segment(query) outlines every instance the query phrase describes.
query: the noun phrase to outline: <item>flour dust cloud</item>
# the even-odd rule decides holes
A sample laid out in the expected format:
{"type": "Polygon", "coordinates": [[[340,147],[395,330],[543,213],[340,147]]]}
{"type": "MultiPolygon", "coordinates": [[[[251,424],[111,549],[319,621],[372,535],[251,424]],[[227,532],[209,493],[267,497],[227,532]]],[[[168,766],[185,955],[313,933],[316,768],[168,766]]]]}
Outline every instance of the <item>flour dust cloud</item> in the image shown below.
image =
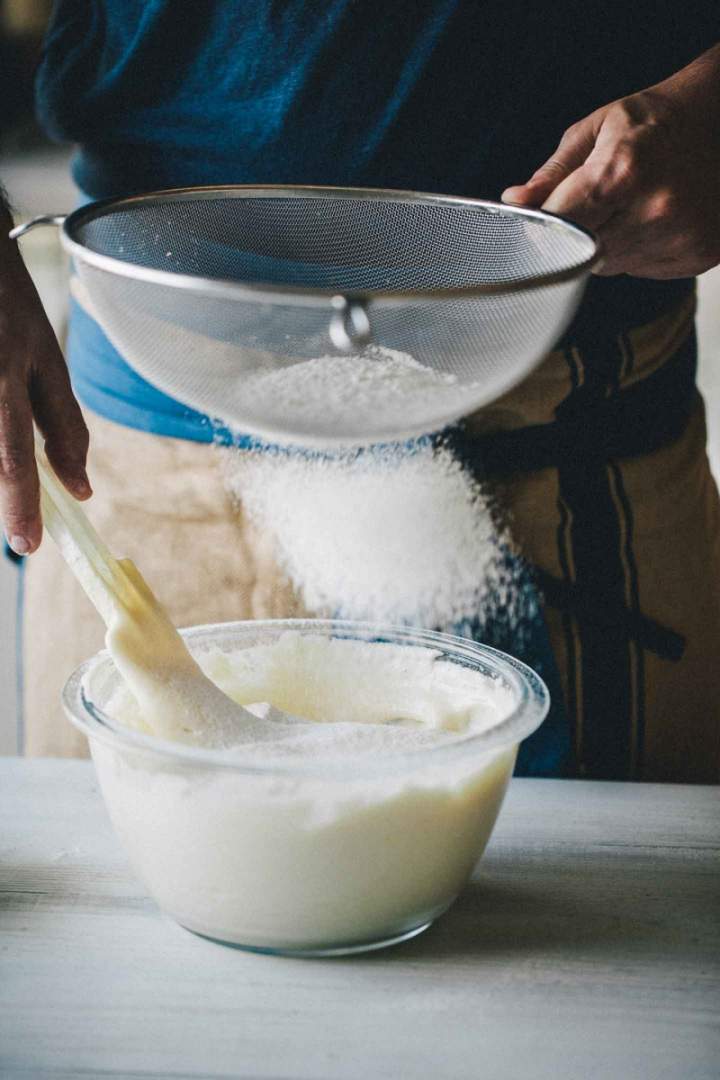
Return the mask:
{"type": "Polygon", "coordinates": [[[500,599],[505,609],[513,602],[513,572],[507,558],[507,538],[498,528],[488,495],[447,448],[426,440],[410,444],[373,447],[332,456],[280,449],[273,451],[223,451],[226,486],[258,527],[273,537],[279,565],[294,585],[305,608],[316,615],[410,624],[449,630],[478,617],[500,599]]]}

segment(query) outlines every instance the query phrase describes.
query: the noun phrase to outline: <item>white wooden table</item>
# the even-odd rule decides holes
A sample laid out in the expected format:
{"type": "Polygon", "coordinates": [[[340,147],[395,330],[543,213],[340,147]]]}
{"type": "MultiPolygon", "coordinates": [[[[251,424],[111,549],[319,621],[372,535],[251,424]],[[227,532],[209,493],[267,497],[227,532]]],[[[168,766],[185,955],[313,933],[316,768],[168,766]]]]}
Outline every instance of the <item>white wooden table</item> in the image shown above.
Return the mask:
{"type": "Polygon", "coordinates": [[[545,781],[514,781],[490,846],[471,887],[437,925],[412,943],[353,959],[296,960],[247,954],[194,937],[163,918],[132,876],[110,828],[89,763],[0,759],[0,1077],[9,1078],[206,1078],[456,1078],[586,1080],[698,1080],[719,1076],[720,930],[720,789],[545,781]]]}

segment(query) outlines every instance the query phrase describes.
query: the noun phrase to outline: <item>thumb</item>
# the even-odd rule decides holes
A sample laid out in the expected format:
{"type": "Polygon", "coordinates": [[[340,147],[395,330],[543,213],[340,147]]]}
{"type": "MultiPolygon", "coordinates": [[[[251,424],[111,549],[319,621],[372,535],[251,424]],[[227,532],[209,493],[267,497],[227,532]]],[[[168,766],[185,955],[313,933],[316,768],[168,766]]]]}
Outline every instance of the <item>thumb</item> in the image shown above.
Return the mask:
{"type": "Polygon", "coordinates": [[[564,133],[556,150],[544,164],[540,166],[526,183],[509,187],[502,194],[501,198],[503,202],[532,206],[541,206],[553,190],[575,170],[582,165],[593,149],[598,128],[597,115],[594,113],[573,125],[564,133]]]}

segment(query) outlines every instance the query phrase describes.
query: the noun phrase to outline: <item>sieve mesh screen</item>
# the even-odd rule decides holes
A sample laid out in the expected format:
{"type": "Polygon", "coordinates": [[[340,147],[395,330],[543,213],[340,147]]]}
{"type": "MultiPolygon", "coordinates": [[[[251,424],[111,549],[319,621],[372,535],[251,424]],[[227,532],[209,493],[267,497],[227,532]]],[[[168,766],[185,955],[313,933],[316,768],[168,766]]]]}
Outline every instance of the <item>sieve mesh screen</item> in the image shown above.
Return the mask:
{"type": "Polygon", "coordinates": [[[143,376],[172,396],[233,426],[272,438],[321,443],[370,441],[433,430],[497,397],[526,374],[559,337],[577,306],[596,248],[593,238],[573,225],[541,213],[474,201],[348,189],[197,189],[159,194],[81,209],[66,221],[65,238],[84,288],[85,300],[119,350],[143,376]],[[284,394],[276,372],[323,357],[383,362],[378,367],[337,365],[361,385],[354,399],[339,407],[336,397],[353,398],[325,363],[314,391],[312,381],[297,382],[297,392],[284,394]],[[338,346],[332,295],[360,301],[368,337],[338,346]],[[395,372],[389,353],[412,358],[395,372]],[[365,373],[379,373],[372,394],[365,373]],[[413,374],[419,364],[437,380],[413,374]]]}

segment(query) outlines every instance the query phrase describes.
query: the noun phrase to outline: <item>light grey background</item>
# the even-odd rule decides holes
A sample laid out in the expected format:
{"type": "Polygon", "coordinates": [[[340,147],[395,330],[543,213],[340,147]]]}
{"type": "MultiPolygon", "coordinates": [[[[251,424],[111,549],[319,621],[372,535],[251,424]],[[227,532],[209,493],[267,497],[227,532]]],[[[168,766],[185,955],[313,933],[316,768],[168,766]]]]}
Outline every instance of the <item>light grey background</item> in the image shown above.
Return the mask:
{"type": "MultiPolygon", "coordinates": [[[[0,176],[7,188],[18,218],[24,220],[36,214],[64,212],[72,209],[77,196],[68,174],[68,152],[62,149],[42,148],[34,152],[0,160],[0,176]]],[[[720,267],[701,277],[699,290],[700,382],[708,409],[709,451],[716,477],[720,477],[720,267]]],[[[17,569],[6,560],[0,557],[0,754],[14,754],[16,750],[16,609],[17,569]]],[[[60,333],[65,313],[67,271],[54,229],[39,229],[23,241],[23,250],[53,325],[60,333]]]]}

